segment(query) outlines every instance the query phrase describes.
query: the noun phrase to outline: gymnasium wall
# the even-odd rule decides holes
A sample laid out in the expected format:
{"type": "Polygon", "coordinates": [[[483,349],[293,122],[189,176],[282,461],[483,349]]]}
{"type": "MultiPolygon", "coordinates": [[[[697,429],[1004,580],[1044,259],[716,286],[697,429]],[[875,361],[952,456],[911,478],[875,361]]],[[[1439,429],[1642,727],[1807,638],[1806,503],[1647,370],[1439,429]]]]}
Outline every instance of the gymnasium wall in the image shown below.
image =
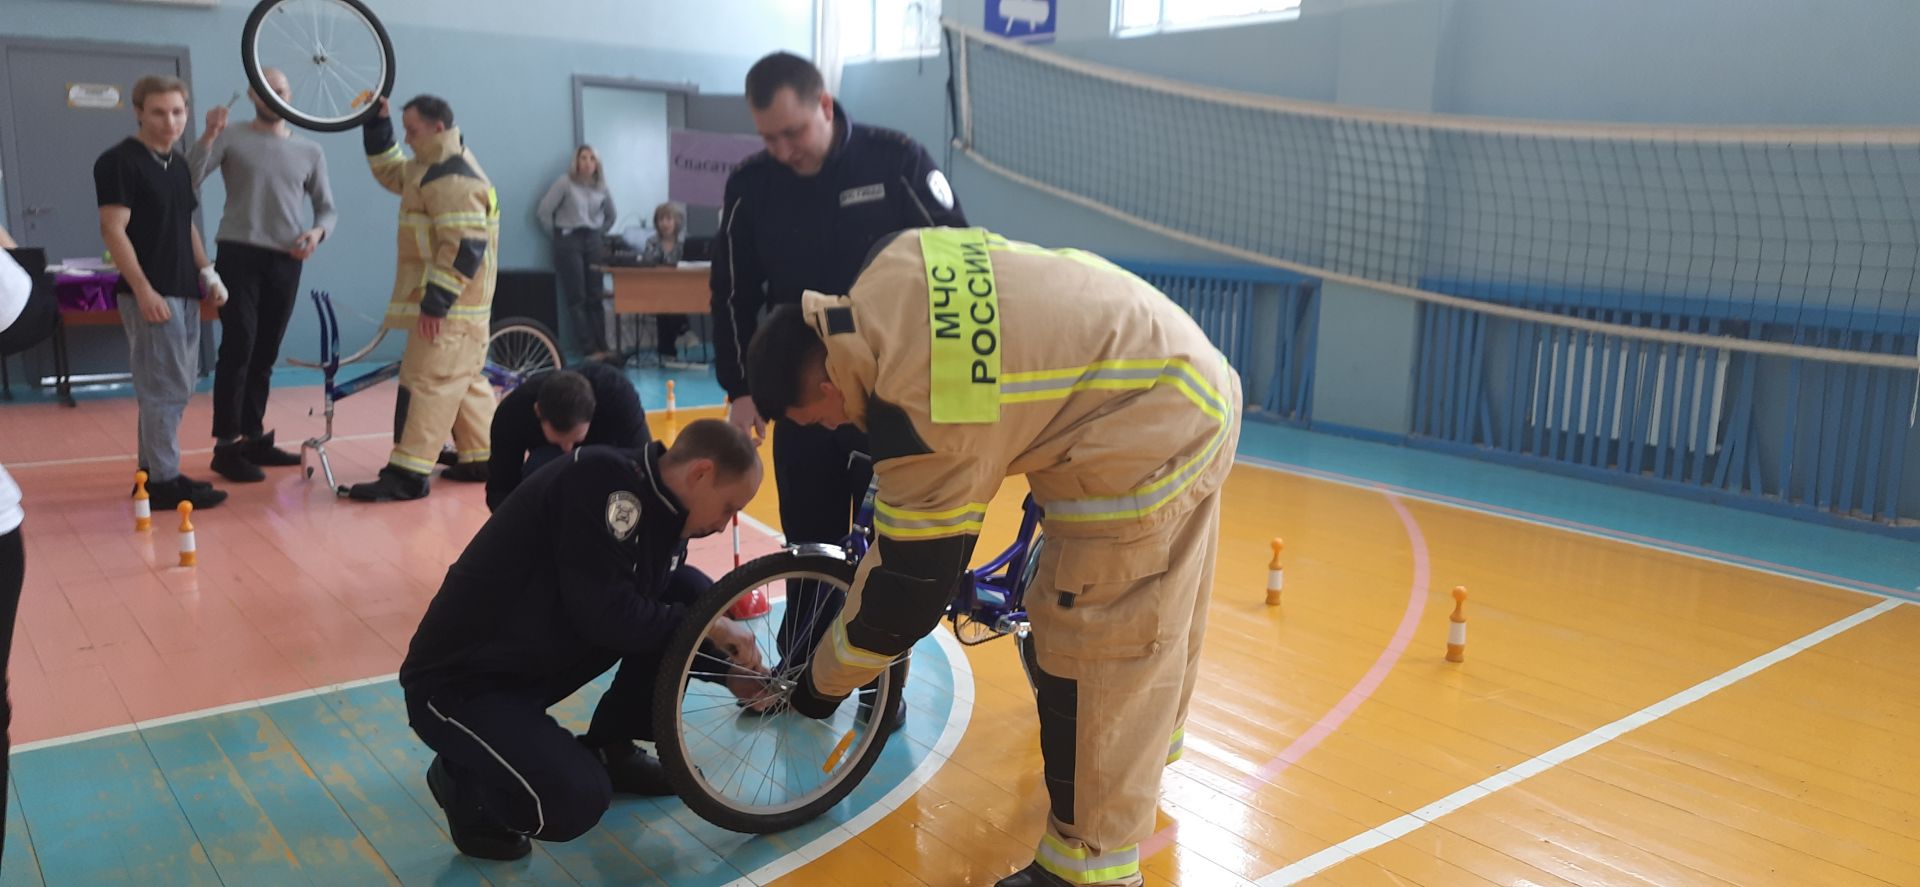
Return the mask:
{"type": "MultiPolygon", "coordinates": [[[[691,4],[666,0],[575,0],[543,6],[514,0],[371,0],[370,5],[390,31],[397,59],[396,99],[430,91],[450,101],[462,132],[503,200],[502,267],[549,267],[549,249],[533,218],[533,206],[569,160],[573,137],[572,79],[575,74],[692,84],[704,93],[739,94],[745,71],[757,57],[780,48],[808,53],[812,44],[811,3],[720,0],[691,4]]],[[[0,0],[0,36],[184,46],[189,50],[195,106],[189,140],[198,134],[206,105],[222,103],[246,86],[239,55],[240,33],[252,2],[222,0],[213,8],[185,8],[88,0],[0,0]]],[[[307,134],[325,147],[340,217],[337,231],[306,268],[303,287],[330,289],[340,310],[343,341],[353,348],[371,336],[391,289],[398,199],[378,187],[367,172],[358,131],[335,134],[307,134]]],[[[288,335],[288,352],[305,354],[315,337],[313,315],[302,306],[288,335]]],[[[215,228],[225,191],[215,176],[203,186],[204,225],[215,228]]],[[[76,162],[89,163],[104,146],[75,146],[76,162]]],[[[253,114],[244,101],[234,107],[236,122],[253,114]]],[[[386,348],[397,357],[400,342],[386,348]]]]}

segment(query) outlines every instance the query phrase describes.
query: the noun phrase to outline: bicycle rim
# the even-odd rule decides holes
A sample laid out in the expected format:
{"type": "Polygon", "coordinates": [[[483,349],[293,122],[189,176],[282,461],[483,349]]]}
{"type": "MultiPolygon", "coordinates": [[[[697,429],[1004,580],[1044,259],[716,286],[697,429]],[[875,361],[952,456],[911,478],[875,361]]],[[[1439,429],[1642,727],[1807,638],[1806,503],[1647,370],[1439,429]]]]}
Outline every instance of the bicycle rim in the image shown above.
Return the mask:
{"type": "Polygon", "coordinates": [[[249,81],[266,104],[288,121],[312,130],[335,131],[352,127],[373,113],[378,100],[392,87],[393,57],[390,41],[376,18],[358,0],[267,0],[250,16],[242,45],[249,81]],[[263,88],[268,69],[277,69],[287,77],[289,92],[285,97],[263,88]]]}
{"type": "MultiPolygon", "coordinates": [[[[724,662],[695,647],[681,662],[678,704],[672,716],[670,737],[687,769],[692,791],[701,797],[688,799],[690,806],[718,824],[738,830],[765,831],[786,828],[817,815],[849,793],[870,767],[887,738],[851,699],[828,719],[816,720],[788,711],[762,716],[746,715],[727,686],[700,680],[726,671],[724,662]]],[[[760,645],[762,660],[771,667],[780,663],[775,637],[786,607],[831,588],[844,594],[849,580],[794,562],[795,569],[782,570],[738,589],[708,616],[702,634],[737,601],[747,600],[755,589],[771,598],[776,591],[787,595],[765,615],[745,621],[760,645]]],[[[768,695],[782,699],[804,675],[793,667],[762,682],[768,695]]],[[[897,691],[894,668],[879,677],[878,698],[886,705],[897,691]]],[[[830,620],[837,614],[837,606],[815,611],[811,619],[830,620]]]]}

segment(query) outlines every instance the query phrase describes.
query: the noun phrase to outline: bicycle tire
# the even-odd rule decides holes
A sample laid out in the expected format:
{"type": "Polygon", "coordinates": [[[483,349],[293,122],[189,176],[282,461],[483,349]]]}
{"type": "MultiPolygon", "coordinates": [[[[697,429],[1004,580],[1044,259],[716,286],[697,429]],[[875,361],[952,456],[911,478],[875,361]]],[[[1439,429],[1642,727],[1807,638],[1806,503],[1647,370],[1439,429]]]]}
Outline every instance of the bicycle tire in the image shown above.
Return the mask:
{"type": "Polygon", "coordinates": [[[564,367],[563,356],[553,332],[538,320],[522,317],[501,318],[492,324],[488,341],[487,359],[524,377],[533,373],[549,369],[560,369],[564,367]],[[533,342],[529,347],[537,350],[537,354],[530,352],[527,356],[534,358],[533,362],[523,361],[507,362],[500,359],[494,353],[495,344],[508,336],[528,336],[533,342]]]}
{"type": "MultiPolygon", "coordinates": [[[[719,580],[687,609],[681,624],[668,643],[656,686],[653,714],[657,755],[674,790],[694,813],[715,826],[739,833],[766,834],[788,830],[818,817],[848,796],[870,771],[885,748],[888,737],[884,729],[875,734],[870,723],[865,740],[853,749],[855,756],[832,785],[793,809],[769,813],[748,812],[716,795],[688,757],[679,728],[682,697],[701,642],[714,619],[726,613],[745,593],[790,575],[819,575],[851,588],[855,574],[855,565],[832,555],[782,551],[750,561],[719,580]]],[[[902,658],[881,674],[871,711],[890,712],[905,680],[906,661],[902,658]]],[[[778,718],[800,718],[789,712],[770,716],[778,718]]]]}
{"type": "MultiPolygon", "coordinates": [[[[371,101],[355,115],[342,120],[323,120],[307,115],[283,101],[265,82],[258,59],[256,45],[260,30],[272,9],[290,0],[261,0],[250,13],[242,31],[241,44],[244,74],[254,93],[278,115],[289,123],[309,130],[321,132],[339,132],[356,128],[378,113],[379,101],[371,101]]],[[[384,26],[362,0],[334,0],[354,9],[364,19],[378,39],[384,60],[384,75],[377,91],[377,99],[390,96],[395,79],[396,60],[391,39],[384,26]]]]}

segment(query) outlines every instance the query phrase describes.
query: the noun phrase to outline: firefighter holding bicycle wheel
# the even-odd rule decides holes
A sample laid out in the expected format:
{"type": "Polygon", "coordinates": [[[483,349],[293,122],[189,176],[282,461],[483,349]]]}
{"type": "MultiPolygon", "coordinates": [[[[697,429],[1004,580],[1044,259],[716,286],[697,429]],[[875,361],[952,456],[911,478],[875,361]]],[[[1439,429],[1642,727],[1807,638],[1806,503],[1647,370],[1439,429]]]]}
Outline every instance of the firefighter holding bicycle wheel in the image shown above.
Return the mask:
{"type": "Polygon", "coordinates": [[[936,626],[971,555],[988,503],[1007,475],[1024,474],[1043,509],[1047,542],[1025,599],[1033,629],[1020,648],[1036,689],[1050,816],[1033,864],[1001,881],[1000,886],[1141,884],[1138,846],[1153,830],[1161,771],[1179,752],[1185,714],[1194,686],[1215,558],[1220,494],[1239,432],[1241,381],[1187,313],[1144,281],[1088,252],[1044,250],[972,228],[906,231],[880,246],[845,297],[806,293],[801,305],[778,308],[762,325],[749,347],[747,368],[752,395],[764,415],[830,427],[853,424],[869,433],[878,480],[877,543],[860,565],[853,591],[787,702],[802,715],[823,717],[936,626]]]}

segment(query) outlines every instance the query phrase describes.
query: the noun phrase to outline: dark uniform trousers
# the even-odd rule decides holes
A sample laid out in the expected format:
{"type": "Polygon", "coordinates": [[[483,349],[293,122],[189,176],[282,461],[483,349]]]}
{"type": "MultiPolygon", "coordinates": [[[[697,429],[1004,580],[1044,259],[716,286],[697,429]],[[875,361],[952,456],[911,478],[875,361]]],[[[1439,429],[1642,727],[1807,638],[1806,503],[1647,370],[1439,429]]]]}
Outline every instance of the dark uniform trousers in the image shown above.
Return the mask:
{"type": "MultiPolygon", "coordinates": [[[[616,652],[604,651],[584,658],[577,668],[542,685],[512,686],[464,695],[432,694],[408,697],[409,724],[426,744],[440,754],[459,796],[451,804],[482,804],[502,825],[540,840],[562,842],[579,837],[597,824],[611,804],[612,790],[606,768],[588,745],[655,739],[652,720],[655,680],[662,664],[659,653],[621,658],[616,652]],[[584,742],[548,714],[548,710],[618,663],[612,683],[598,702],[584,742]]],[[[662,599],[672,603],[689,604],[713,583],[700,571],[683,565],[672,573],[662,599]]]]}
{"type": "MultiPolygon", "coordinates": [[[[849,532],[851,517],[870,484],[873,475],[866,433],[851,425],[828,429],[781,420],[774,422],[773,459],[781,523],[788,544],[817,543],[840,544],[849,532]]],[[[844,591],[815,582],[789,582],[787,605],[775,640],[783,659],[792,653],[808,657],[817,646],[844,603],[844,591]]]]}

